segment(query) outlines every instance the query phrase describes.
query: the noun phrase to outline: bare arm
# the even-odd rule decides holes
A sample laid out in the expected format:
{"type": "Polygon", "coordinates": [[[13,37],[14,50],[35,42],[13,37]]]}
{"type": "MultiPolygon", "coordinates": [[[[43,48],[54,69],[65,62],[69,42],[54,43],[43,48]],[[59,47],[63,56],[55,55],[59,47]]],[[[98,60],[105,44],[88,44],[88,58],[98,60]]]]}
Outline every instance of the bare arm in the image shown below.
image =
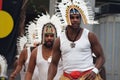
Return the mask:
{"type": "Polygon", "coordinates": [[[89,38],[91,45],[92,52],[96,55],[96,60],[95,67],[99,69],[102,67],[105,61],[103,50],[100,43],[97,38],[95,34],[91,32],[89,34],[89,38]]]}
{"type": "Polygon", "coordinates": [[[105,61],[104,54],[103,54],[103,51],[99,41],[98,40],[95,34],[91,32],[90,31],[88,37],[91,45],[92,52],[96,55],[96,62],[95,62],[95,66],[96,68],[93,69],[94,71],[92,71],[86,75],[86,79],[85,80],[94,80],[96,76],[97,72],[96,70],[98,69],[99,71],[101,67],[102,67],[105,61]],[[96,69],[96,68],[98,68],[96,69]]]}
{"type": "Polygon", "coordinates": [[[48,76],[47,80],[53,80],[53,79],[55,76],[57,72],[57,68],[59,60],[61,56],[60,45],[60,38],[57,38],[53,46],[53,53],[52,60],[49,67],[48,72],[48,76]]]}
{"type": "Polygon", "coordinates": [[[32,80],[32,76],[36,65],[36,60],[37,52],[37,48],[36,48],[32,51],[31,56],[29,62],[28,68],[25,76],[25,80],[32,80]]]}
{"type": "Polygon", "coordinates": [[[14,80],[14,79],[21,70],[23,65],[24,65],[25,62],[27,58],[27,49],[24,49],[21,53],[17,63],[17,65],[15,69],[11,74],[10,76],[10,80],[14,80]]]}

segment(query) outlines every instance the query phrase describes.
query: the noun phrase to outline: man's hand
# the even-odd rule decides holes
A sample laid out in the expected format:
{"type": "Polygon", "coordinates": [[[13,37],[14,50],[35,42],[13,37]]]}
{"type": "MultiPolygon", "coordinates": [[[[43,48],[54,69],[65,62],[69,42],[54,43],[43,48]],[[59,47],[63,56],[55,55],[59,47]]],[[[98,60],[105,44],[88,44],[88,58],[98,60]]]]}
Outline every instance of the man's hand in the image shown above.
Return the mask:
{"type": "Polygon", "coordinates": [[[85,75],[85,80],[94,80],[96,76],[96,73],[92,71],[91,71],[85,75]]]}
{"type": "Polygon", "coordinates": [[[11,74],[10,76],[10,80],[15,80],[16,75],[15,74],[11,74]]]}

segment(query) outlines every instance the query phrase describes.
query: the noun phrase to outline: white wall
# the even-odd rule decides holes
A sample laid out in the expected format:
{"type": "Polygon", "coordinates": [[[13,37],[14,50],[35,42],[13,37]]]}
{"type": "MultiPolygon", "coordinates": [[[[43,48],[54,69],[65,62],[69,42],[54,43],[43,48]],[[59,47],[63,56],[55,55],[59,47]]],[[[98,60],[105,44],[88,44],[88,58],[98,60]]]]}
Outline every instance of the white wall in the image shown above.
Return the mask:
{"type": "Polygon", "coordinates": [[[93,29],[97,35],[102,45],[105,56],[106,61],[105,64],[106,72],[107,80],[120,80],[120,61],[119,63],[120,59],[120,15],[111,15],[101,18],[100,19],[100,24],[98,25],[94,25],[94,28],[93,29]]]}

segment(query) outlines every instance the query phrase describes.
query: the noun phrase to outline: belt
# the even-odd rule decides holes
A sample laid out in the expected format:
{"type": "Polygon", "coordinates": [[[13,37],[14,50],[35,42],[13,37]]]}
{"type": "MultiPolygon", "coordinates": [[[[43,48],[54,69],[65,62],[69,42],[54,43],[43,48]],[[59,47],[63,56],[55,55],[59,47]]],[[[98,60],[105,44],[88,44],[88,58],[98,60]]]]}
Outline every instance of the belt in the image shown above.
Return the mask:
{"type": "Polygon", "coordinates": [[[77,71],[73,71],[70,73],[63,72],[65,73],[62,74],[66,77],[67,77],[71,80],[78,80],[78,78],[82,77],[82,76],[91,71],[91,69],[83,72],[77,71]]]}

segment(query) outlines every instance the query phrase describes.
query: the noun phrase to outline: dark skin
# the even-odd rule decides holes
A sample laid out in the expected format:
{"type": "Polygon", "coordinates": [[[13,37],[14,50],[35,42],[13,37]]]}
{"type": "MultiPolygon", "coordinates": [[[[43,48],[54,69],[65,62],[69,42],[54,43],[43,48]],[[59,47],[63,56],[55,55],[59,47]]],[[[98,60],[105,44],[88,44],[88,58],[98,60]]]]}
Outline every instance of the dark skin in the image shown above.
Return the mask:
{"type": "MultiPolygon", "coordinates": [[[[45,41],[46,45],[43,45],[42,43],[42,55],[45,60],[49,60],[48,59],[52,54],[52,45],[51,44],[53,43],[54,39],[54,34],[47,34],[49,35],[45,35],[45,41]],[[46,46],[47,46],[47,47],[46,48],[46,46]]],[[[30,60],[27,72],[26,73],[25,80],[31,80],[32,78],[32,77],[36,64],[37,52],[38,48],[35,48],[32,52],[30,59],[30,60]]]]}
{"type": "Polygon", "coordinates": [[[19,58],[16,63],[16,67],[14,71],[12,72],[10,76],[10,80],[15,80],[15,78],[20,71],[21,71],[22,67],[27,59],[27,49],[26,48],[24,49],[23,50],[21,53],[19,58]]]}
{"type": "MultiPolygon", "coordinates": [[[[103,51],[99,41],[98,40],[95,34],[91,32],[89,32],[88,36],[89,42],[90,40],[91,48],[92,52],[94,52],[97,58],[96,59],[95,67],[99,69],[101,68],[105,61],[103,51]]],[[[48,73],[48,79],[46,80],[53,80],[54,76],[56,75],[58,63],[60,58],[61,58],[60,42],[60,38],[57,38],[53,46],[53,54],[52,61],[49,68],[48,73]]],[[[74,15],[70,15],[71,23],[71,25],[68,25],[66,30],[67,34],[68,32],[67,37],[69,37],[69,40],[72,40],[76,35],[79,29],[80,29],[80,31],[78,35],[78,36],[75,41],[76,41],[81,38],[81,35],[83,31],[83,30],[84,29],[79,26],[80,25],[81,17],[80,18],[79,14],[72,14],[74,15]]],[[[96,76],[96,75],[97,74],[92,71],[90,71],[86,76],[85,80],[94,80],[96,76]]]]}
{"type": "MultiPolygon", "coordinates": [[[[106,80],[106,70],[104,64],[101,68],[101,69],[99,73],[102,79],[105,80],[106,80]]],[[[95,55],[94,57],[93,55],[93,63],[95,63],[96,59],[95,55]]]]}
{"type": "MultiPolygon", "coordinates": [[[[19,58],[17,60],[16,58],[15,65],[14,64],[15,68],[13,72],[12,72],[10,76],[10,80],[15,80],[15,76],[16,77],[18,73],[21,73],[19,72],[23,69],[22,68],[26,61],[28,56],[27,53],[27,49],[24,45],[24,48],[21,53],[19,58]]],[[[36,46],[35,44],[34,47],[30,47],[32,48],[31,52],[36,46]]],[[[37,42],[36,44],[38,44],[37,42]]]]}

